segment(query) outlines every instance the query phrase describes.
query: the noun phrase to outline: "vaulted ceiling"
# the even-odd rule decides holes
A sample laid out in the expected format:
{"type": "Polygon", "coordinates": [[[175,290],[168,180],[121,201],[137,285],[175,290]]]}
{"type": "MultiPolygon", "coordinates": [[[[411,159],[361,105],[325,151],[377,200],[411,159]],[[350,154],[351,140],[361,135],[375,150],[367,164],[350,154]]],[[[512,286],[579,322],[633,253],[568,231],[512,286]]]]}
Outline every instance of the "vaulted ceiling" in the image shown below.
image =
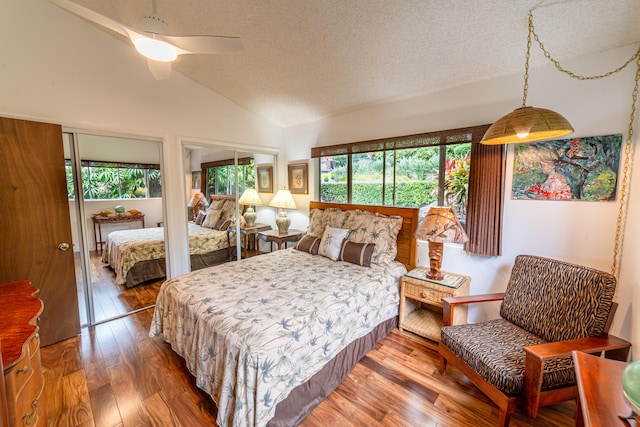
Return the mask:
{"type": "MultiPolygon", "coordinates": [[[[244,51],[215,55],[183,55],[173,64],[173,69],[280,126],[286,127],[390,101],[422,95],[465,84],[523,71],[527,32],[527,14],[532,8],[537,33],[553,56],[561,61],[601,51],[640,43],[640,2],[636,0],[310,0],[157,0],[158,13],[168,24],[173,35],[220,35],[241,37],[244,51]]],[[[131,27],[139,27],[140,19],[152,11],[152,0],[72,0],[131,27]]],[[[548,63],[538,48],[533,46],[531,68],[548,63]]],[[[609,71],[612,64],[604,64],[603,69],[589,72],[609,71]]],[[[122,43],[130,44],[129,40],[112,33],[122,43]]],[[[96,26],[95,31],[107,31],[96,26]]]]}

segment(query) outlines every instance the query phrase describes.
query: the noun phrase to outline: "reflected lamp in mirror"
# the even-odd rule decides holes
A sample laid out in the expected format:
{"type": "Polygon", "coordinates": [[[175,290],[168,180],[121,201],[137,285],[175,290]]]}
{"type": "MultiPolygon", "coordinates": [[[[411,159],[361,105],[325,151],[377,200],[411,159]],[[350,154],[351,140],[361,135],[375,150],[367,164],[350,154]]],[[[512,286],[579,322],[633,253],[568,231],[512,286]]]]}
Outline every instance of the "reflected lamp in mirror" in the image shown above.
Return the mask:
{"type": "Polygon", "coordinates": [[[442,261],[444,243],[464,243],[469,240],[462,226],[458,220],[455,214],[450,207],[433,207],[428,211],[427,215],[420,224],[415,234],[416,239],[428,241],[429,252],[430,268],[427,273],[426,277],[433,280],[443,280],[443,275],[440,269],[442,261]]]}
{"type": "Polygon", "coordinates": [[[205,209],[208,205],[205,198],[203,194],[197,190],[192,192],[192,196],[187,205],[187,207],[193,210],[193,219],[197,218],[200,209],[205,209]]]}
{"type": "Polygon", "coordinates": [[[279,234],[287,234],[290,223],[290,219],[287,214],[285,209],[296,209],[296,206],[292,196],[289,190],[283,189],[284,190],[279,190],[269,204],[270,207],[281,208],[280,214],[276,219],[276,223],[278,230],[279,234]]]}
{"type": "Polygon", "coordinates": [[[256,205],[263,205],[262,201],[257,191],[253,188],[249,188],[244,191],[238,202],[241,205],[246,205],[247,207],[243,216],[245,218],[247,226],[254,227],[257,215],[255,211],[252,206],[256,205]]]}

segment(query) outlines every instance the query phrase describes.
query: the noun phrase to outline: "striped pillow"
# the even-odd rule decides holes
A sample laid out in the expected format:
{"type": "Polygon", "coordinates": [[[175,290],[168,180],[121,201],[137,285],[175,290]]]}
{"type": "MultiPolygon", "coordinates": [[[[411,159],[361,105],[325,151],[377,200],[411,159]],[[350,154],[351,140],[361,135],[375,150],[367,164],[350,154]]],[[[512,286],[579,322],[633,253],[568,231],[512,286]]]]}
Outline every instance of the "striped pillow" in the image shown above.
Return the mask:
{"type": "Polygon", "coordinates": [[[349,241],[345,241],[342,246],[339,257],[339,260],[344,261],[366,267],[370,267],[371,263],[371,259],[376,245],[372,243],[357,243],[349,241]]]}
{"type": "Polygon", "coordinates": [[[317,237],[309,235],[306,235],[296,244],[295,249],[309,253],[313,255],[317,255],[321,239],[317,237]]]}

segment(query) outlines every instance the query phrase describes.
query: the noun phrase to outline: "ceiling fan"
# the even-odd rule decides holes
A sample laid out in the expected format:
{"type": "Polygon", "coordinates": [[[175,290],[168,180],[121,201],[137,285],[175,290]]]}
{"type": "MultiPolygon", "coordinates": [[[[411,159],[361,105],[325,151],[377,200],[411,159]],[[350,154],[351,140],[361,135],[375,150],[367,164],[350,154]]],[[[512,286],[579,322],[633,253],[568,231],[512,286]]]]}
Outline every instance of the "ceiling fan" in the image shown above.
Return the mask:
{"type": "Polygon", "coordinates": [[[148,68],[157,80],[168,79],[171,73],[171,62],[176,59],[178,55],[189,54],[213,54],[238,51],[243,49],[242,41],[237,37],[215,36],[171,36],[166,22],[158,16],[157,11],[156,0],[152,0],[153,5],[152,14],[143,17],[139,29],[135,29],[68,0],[50,0],[50,2],[74,14],[120,34],[130,39],[137,51],[147,58],[148,68]]]}

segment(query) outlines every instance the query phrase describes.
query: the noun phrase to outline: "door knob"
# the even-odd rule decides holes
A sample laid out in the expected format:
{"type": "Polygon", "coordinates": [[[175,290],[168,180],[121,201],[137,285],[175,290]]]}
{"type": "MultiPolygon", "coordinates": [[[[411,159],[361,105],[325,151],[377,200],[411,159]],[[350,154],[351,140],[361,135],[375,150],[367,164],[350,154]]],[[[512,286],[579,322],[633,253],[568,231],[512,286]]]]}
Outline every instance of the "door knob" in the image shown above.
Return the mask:
{"type": "Polygon", "coordinates": [[[67,243],[61,243],[58,245],[58,249],[62,251],[65,251],[69,249],[70,245],[67,243]]]}

